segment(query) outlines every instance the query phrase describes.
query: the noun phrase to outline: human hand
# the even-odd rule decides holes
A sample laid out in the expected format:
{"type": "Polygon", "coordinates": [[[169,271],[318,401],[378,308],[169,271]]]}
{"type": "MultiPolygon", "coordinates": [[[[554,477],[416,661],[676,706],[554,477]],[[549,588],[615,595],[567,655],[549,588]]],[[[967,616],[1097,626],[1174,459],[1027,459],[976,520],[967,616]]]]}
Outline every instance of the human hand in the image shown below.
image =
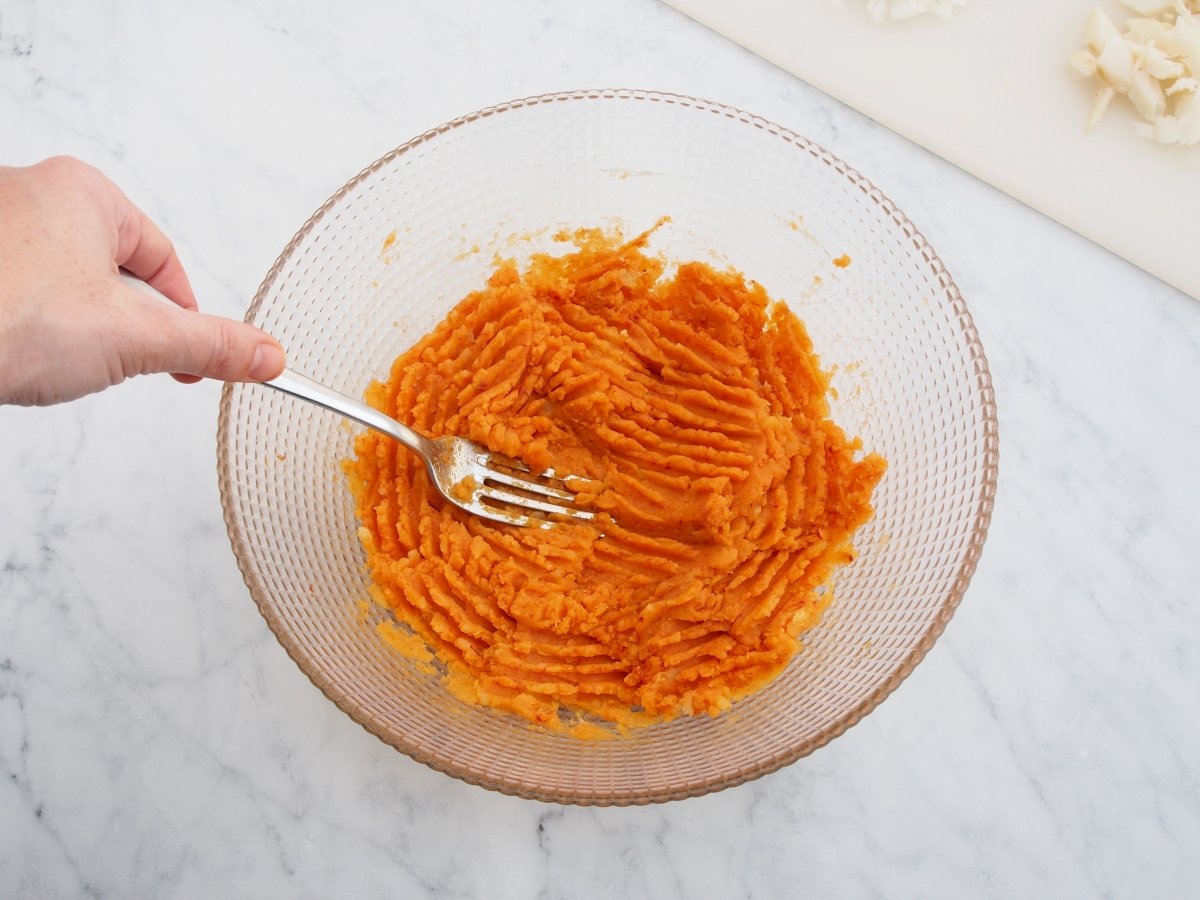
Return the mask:
{"type": "Polygon", "coordinates": [[[0,404],[49,405],[99,391],[135,375],[169,372],[180,382],[191,383],[205,377],[228,381],[263,381],[276,377],[284,367],[284,351],[274,339],[252,325],[200,313],[186,275],[169,239],[104,175],[76,159],[56,157],[27,168],[0,167],[0,404]],[[120,282],[118,267],[134,273],[178,305],[170,306],[120,282]]]}

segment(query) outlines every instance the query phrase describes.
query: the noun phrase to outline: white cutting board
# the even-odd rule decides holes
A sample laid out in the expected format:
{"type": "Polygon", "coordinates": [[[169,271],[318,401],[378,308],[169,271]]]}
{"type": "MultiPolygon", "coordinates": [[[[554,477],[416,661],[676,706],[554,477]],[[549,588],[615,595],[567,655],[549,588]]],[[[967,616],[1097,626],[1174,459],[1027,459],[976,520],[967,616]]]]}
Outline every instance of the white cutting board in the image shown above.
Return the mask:
{"type": "Polygon", "coordinates": [[[1097,3],[1117,19],[1124,9],[1112,0],[971,0],[948,20],[930,17],[879,25],[867,19],[864,0],[666,0],[671,5],[831,95],[1172,284],[1200,300],[1200,147],[1163,147],[1131,133],[1136,116],[1119,97],[1091,135],[1084,130],[1094,84],[1075,80],[1066,69],[1064,58],[1079,46],[1087,12],[1097,3]]]}

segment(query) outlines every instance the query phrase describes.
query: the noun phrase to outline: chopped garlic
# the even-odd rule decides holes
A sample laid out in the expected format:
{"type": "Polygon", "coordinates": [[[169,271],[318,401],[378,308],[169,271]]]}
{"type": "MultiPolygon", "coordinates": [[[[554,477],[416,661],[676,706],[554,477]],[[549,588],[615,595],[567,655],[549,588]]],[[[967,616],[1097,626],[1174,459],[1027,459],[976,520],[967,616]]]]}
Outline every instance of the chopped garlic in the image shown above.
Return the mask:
{"type": "Polygon", "coordinates": [[[1084,40],[1087,47],[1094,55],[1099,56],[1110,46],[1122,41],[1120,31],[1110,17],[1097,7],[1094,6],[1085,25],[1084,40]]]}
{"type": "Polygon", "coordinates": [[[1128,93],[1134,73],[1134,59],[1132,46],[1123,40],[1118,40],[1109,44],[1099,55],[1096,60],[1097,69],[1101,78],[1114,88],[1118,93],[1128,93]]]}
{"type": "Polygon", "coordinates": [[[1096,74],[1097,68],[1097,61],[1095,56],[1087,50],[1080,50],[1071,54],[1067,60],[1068,64],[1076,75],[1082,78],[1089,78],[1096,74]]]}
{"type": "Polygon", "coordinates": [[[928,13],[947,18],[957,8],[965,5],[966,0],[868,0],[867,11],[870,18],[876,22],[901,20],[928,13]]]}
{"type": "Polygon", "coordinates": [[[1190,5],[1192,12],[1197,12],[1195,2],[1188,4],[1179,0],[1117,0],[1118,4],[1142,16],[1148,16],[1153,17],[1160,16],[1173,10],[1187,12],[1190,5]]]}
{"type": "Polygon", "coordinates": [[[1161,81],[1181,78],[1185,73],[1185,66],[1180,62],[1169,57],[1151,42],[1144,46],[1141,58],[1146,73],[1150,76],[1161,81]]]}
{"type": "Polygon", "coordinates": [[[1137,110],[1146,120],[1153,121],[1166,115],[1166,98],[1160,82],[1145,71],[1139,71],[1134,74],[1131,81],[1129,92],[1130,99],[1137,110]]]}
{"type": "Polygon", "coordinates": [[[1114,90],[1111,86],[1105,85],[1097,90],[1093,96],[1092,106],[1089,114],[1087,126],[1090,131],[1099,120],[1107,109],[1115,94],[1114,90]]]}
{"type": "Polygon", "coordinates": [[[1080,78],[1097,78],[1101,84],[1093,96],[1086,127],[1091,130],[1117,94],[1125,95],[1145,121],[1134,127],[1137,134],[1160,143],[1188,145],[1200,143],[1200,23],[1192,13],[1200,13],[1200,0],[1117,0],[1123,6],[1135,14],[1119,26],[1098,7],[1093,9],[1085,23],[1083,39],[1086,48],[1073,52],[1066,60],[1071,71],[1080,78]]]}
{"type": "Polygon", "coordinates": [[[1191,145],[1200,143],[1200,95],[1195,92],[1186,93],[1177,103],[1175,113],[1182,124],[1182,133],[1180,143],[1191,145]]]}
{"type": "Polygon", "coordinates": [[[1170,96],[1183,91],[1197,92],[1200,88],[1200,82],[1193,78],[1184,77],[1176,80],[1170,87],[1165,90],[1165,93],[1170,96]]]}

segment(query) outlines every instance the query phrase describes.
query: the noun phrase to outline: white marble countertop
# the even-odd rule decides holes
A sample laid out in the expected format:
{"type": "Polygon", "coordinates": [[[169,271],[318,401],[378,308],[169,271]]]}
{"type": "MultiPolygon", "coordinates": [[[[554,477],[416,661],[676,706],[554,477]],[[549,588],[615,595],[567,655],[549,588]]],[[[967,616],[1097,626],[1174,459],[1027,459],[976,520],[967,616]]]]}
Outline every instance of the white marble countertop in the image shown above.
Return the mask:
{"type": "Polygon", "coordinates": [[[418,765],[371,737],[325,700],[277,645],[243,587],[221,520],[214,467],[218,388],[147,377],[75,404],[49,409],[0,409],[0,896],[772,897],[1182,897],[1200,881],[1200,438],[1200,305],[652,0],[586,3],[233,2],[129,4],[7,2],[0,9],[0,160],[20,164],[71,152],[102,167],[175,238],[204,308],[239,317],[275,256],[310,212],[361,166],[413,135],[464,112],[518,96],[576,87],[631,86],[692,93],[746,108],[807,134],[868,174],[923,229],[958,281],[976,318],[993,369],[1001,418],[1001,480],[991,536],[963,606],[926,661],[878,711],[822,751],[760,781],[688,802],[623,810],[556,807],[488,793],[418,765]]]}

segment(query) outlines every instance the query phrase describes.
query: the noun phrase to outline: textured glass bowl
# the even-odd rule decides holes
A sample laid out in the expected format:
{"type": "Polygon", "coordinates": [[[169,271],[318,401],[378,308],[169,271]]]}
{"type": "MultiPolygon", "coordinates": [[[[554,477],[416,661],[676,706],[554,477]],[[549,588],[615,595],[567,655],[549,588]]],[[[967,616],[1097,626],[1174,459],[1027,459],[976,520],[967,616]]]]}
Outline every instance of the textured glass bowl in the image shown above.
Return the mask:
{"type": "Polygon", "coordinates": [[[258,386],[228,385],[221,400],[218,458],[221,496],[233,548],[254,600],[284,648],[325,695],[369,731],[418,761],[473,783],[526,797],[589,804],[628,804],[696,796],[769,773],[829,742],[882,702],[927,652],[960,601],[978,559],[993,505],[997,460],[996,408],[984,353],[962,297],[935,253],[905,216],[857,171],[796,133],[739,110],[687,97],[640,91],[584,91],[519,100],[454,120],[395,149],[349,182],[306,222],[267,275],[246,318],[280,338],[294,368],[354,397],[486,278],[496,253],[525,260],[533,251],[564,249],[551,238],[556,229],[618,225],[633,235],[668,214],[673,220],[654,234],[649,248],[677,261],[696,259],[737,267],[802,317],[826,366],[836,366],[834,418],[890,462],[875,495],[876,517],[857,534],[858,559],[836,577],[834,603],[782,676],[719,718],[685,718],[607,742],[585,742],[536,730],[514,717],[466,706],[380,641],[373,630],[381,611],[361,612],[367,583],[352,504],[339,464],[351,454],[355,430],[333,415],[258,386]],[[844,270],[831,263],[844,253],[853,260],[844,270]]]}

